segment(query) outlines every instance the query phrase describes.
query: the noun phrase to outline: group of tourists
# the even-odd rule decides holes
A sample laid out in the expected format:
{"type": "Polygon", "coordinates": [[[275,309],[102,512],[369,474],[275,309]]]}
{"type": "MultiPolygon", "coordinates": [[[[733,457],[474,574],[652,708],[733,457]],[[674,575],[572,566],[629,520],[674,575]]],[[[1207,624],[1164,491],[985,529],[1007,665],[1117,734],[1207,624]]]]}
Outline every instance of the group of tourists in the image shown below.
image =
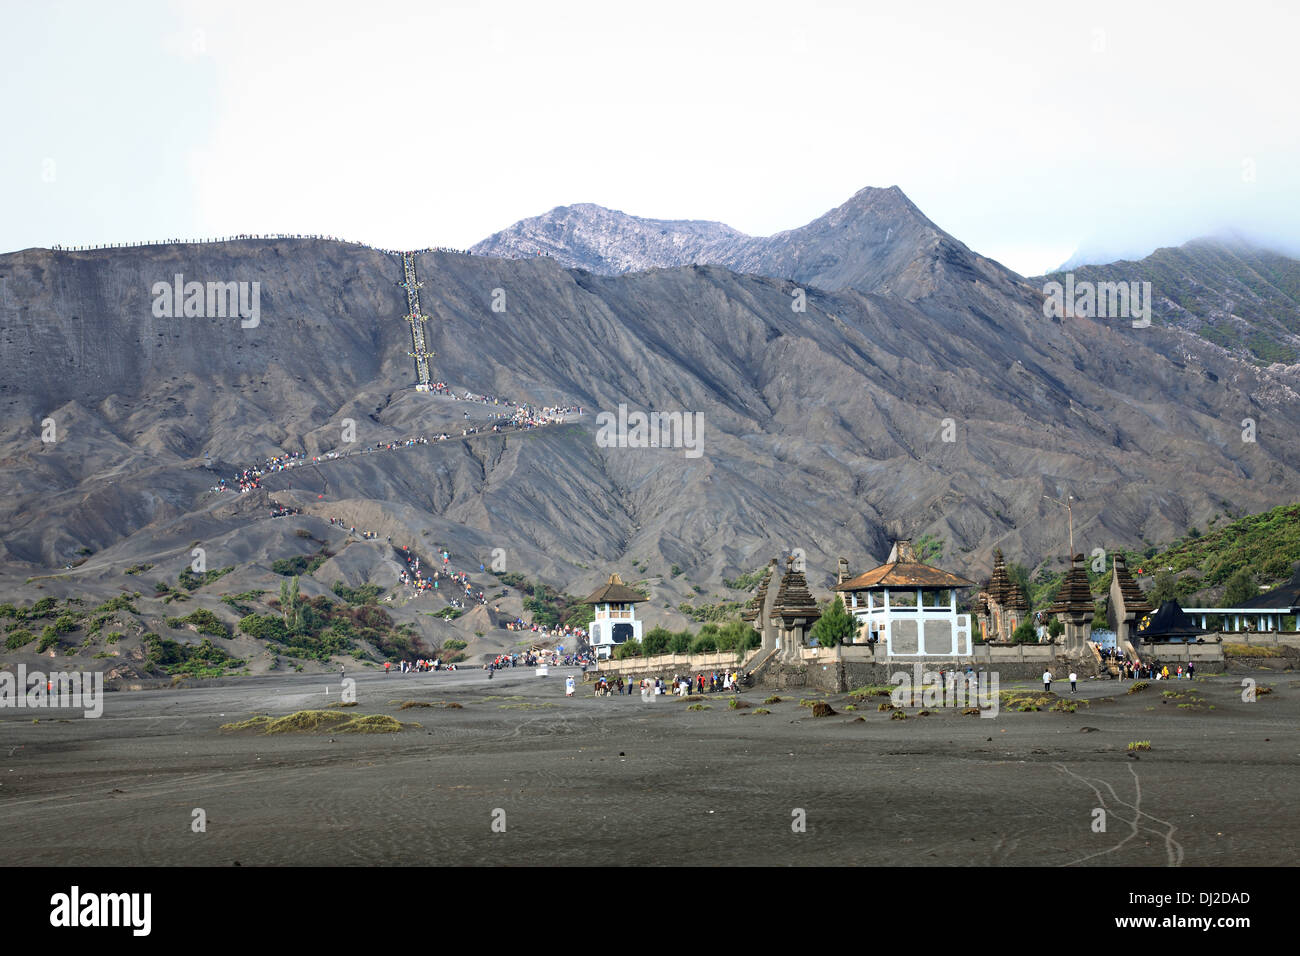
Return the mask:
{"type": "Polygon", "coordinates": [[[1156,661],[1149,661],[1144,663],[1124,660],[1119,663],[1119,679],[1170,680],[1192,679],[1195,674],[1195,667],[1194,662],[1189,661],[1186,665],[1178,664],[1171,670],[1169,666],[1156,661]]]}
{"type": "MultiPolygon", "coordinates": [[[[444,664],[440,658],[427,659],[423,658],[412,661],[399,660],[399,668],[401,673],[430,673],[442,671],[454,672],[458,669],[454,663],[444,664]]],[[[386,675],[390,670],[391,662],[386,661],[384,665],[386,675]]]]}

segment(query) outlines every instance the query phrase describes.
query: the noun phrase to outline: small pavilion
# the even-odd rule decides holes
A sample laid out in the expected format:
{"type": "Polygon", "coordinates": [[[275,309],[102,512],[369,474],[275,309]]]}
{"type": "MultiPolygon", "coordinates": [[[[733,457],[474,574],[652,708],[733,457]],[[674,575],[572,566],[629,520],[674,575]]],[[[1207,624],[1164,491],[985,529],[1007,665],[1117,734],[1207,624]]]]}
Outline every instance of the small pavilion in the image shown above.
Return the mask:
{"type": "Polygon", "coordinates": [[[921,562],[909,540],[903,539],[895,542],[885,563],[835,586],[848,611],[860,624],[856,643],[882,644],[889,657],[943,657],[966,656],[972,654],[970,616],[957,613],[957,591],[974,586],[972,581],[921,562]]]}
{"type": "Polygon", "coordinates": [[[629,640],[642,641],[642,622],[636,618],[635,605],[648,600],[645,596],[626,586],[617,573],[612,573],[606,583],[580,602],[594,607],[594,619],[588,627],[589,642],[598,659],[609,659],[615,647],[629,640]]]}

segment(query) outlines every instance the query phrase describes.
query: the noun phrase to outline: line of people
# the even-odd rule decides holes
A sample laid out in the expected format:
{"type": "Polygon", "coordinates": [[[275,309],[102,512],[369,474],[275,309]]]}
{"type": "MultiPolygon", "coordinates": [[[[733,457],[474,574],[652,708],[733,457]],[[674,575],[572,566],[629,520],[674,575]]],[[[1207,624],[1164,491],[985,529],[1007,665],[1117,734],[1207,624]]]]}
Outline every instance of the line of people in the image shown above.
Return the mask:
{"type": "Polygon", "coordinates": [[[335,242],[358,246],[389,255],[402,255],[406,253],[417,255],[434,252],[439,252],[463,255],[474,255],[470,250],[439,246],[433,246],[415,250],[399,250],[376,246],[371,243],[332,236],[312,234],[293,234],[275,233],[271,234],[239,234],[230,236],[210,238],[173,238],[169,239],[70,246],[56,244],[49,247],[53,251],[89,251],[118,248],[131,248],[186,244],[209,244],[247,240],[314,240],[335,242]]]}

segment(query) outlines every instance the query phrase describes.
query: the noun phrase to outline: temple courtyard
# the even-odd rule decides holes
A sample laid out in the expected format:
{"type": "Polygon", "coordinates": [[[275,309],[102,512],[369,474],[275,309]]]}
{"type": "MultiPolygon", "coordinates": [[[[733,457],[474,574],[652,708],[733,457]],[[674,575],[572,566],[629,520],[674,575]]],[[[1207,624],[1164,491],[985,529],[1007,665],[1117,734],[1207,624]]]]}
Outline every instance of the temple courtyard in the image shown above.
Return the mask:
{"type": "Polygon", "coordinates": [[[98,720],[73,711],[0,709],[0,863],[7,865],[559,864],[1138,865],[1226,866],[1291,864],[1300,826],[1291,804],[1300,787],[1300,681],[1290,672],[1233,673],[1152,684],[1133,694],[1130,682],[1083,681],[1072,699],[1067,682],[1052,685],[1065,704],[1042,698],[1041,682],[1001,683],[1005,699],[992,719],[942,707],[898,720],[879,691],[850,695],[756,689],[701,699],[596,697],[576,672],[553,668],[544,678],[519,667],[488,678],[484,672],[356,676],[356,707],[338,708],[340,683],[304,674],[232,679],[200,686],[109,692],[98,720]],[[321,708],[346,715],[315,729],[267,735],[265,719],[237,731],[223,726],[321,708]],[[356,715],[390,715],[405,724],[400,733],[348,734],[329,729],[356,715]],[[1253,677],[1262,691],[1253,703],[1242,701],[1242,677],[1253,677]],[[563,693],[569,674],[579,677],[575,697],[563,693]],[[814,717],[818,700],[836,713],[814,717]]]}

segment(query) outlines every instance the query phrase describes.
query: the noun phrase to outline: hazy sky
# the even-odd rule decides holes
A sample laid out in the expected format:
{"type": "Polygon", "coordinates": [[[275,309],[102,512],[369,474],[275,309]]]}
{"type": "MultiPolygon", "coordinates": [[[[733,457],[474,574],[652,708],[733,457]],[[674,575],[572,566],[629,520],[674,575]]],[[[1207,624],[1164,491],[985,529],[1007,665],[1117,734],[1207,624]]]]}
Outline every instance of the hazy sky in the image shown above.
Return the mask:
{"type": "Polygon", "coordinates": [[[0,252],[34,246],[278,231],[327,233],[393,247],[463,246],[556,205],[590,201],[646,217],[716,219],[758,236],[801,225],[867,186],[899,185],[930,218],[973,248],[1029,275],[1057,266],[1081,246],[1109,259],[1230,227],[1296,252],[1300,247],[1300,82],[1295,71],[1300,3],[1053,3],[791,2],[421,2],[210,2],[33,3],[2,0],[3,139],[0,144],[0,252]]]}

